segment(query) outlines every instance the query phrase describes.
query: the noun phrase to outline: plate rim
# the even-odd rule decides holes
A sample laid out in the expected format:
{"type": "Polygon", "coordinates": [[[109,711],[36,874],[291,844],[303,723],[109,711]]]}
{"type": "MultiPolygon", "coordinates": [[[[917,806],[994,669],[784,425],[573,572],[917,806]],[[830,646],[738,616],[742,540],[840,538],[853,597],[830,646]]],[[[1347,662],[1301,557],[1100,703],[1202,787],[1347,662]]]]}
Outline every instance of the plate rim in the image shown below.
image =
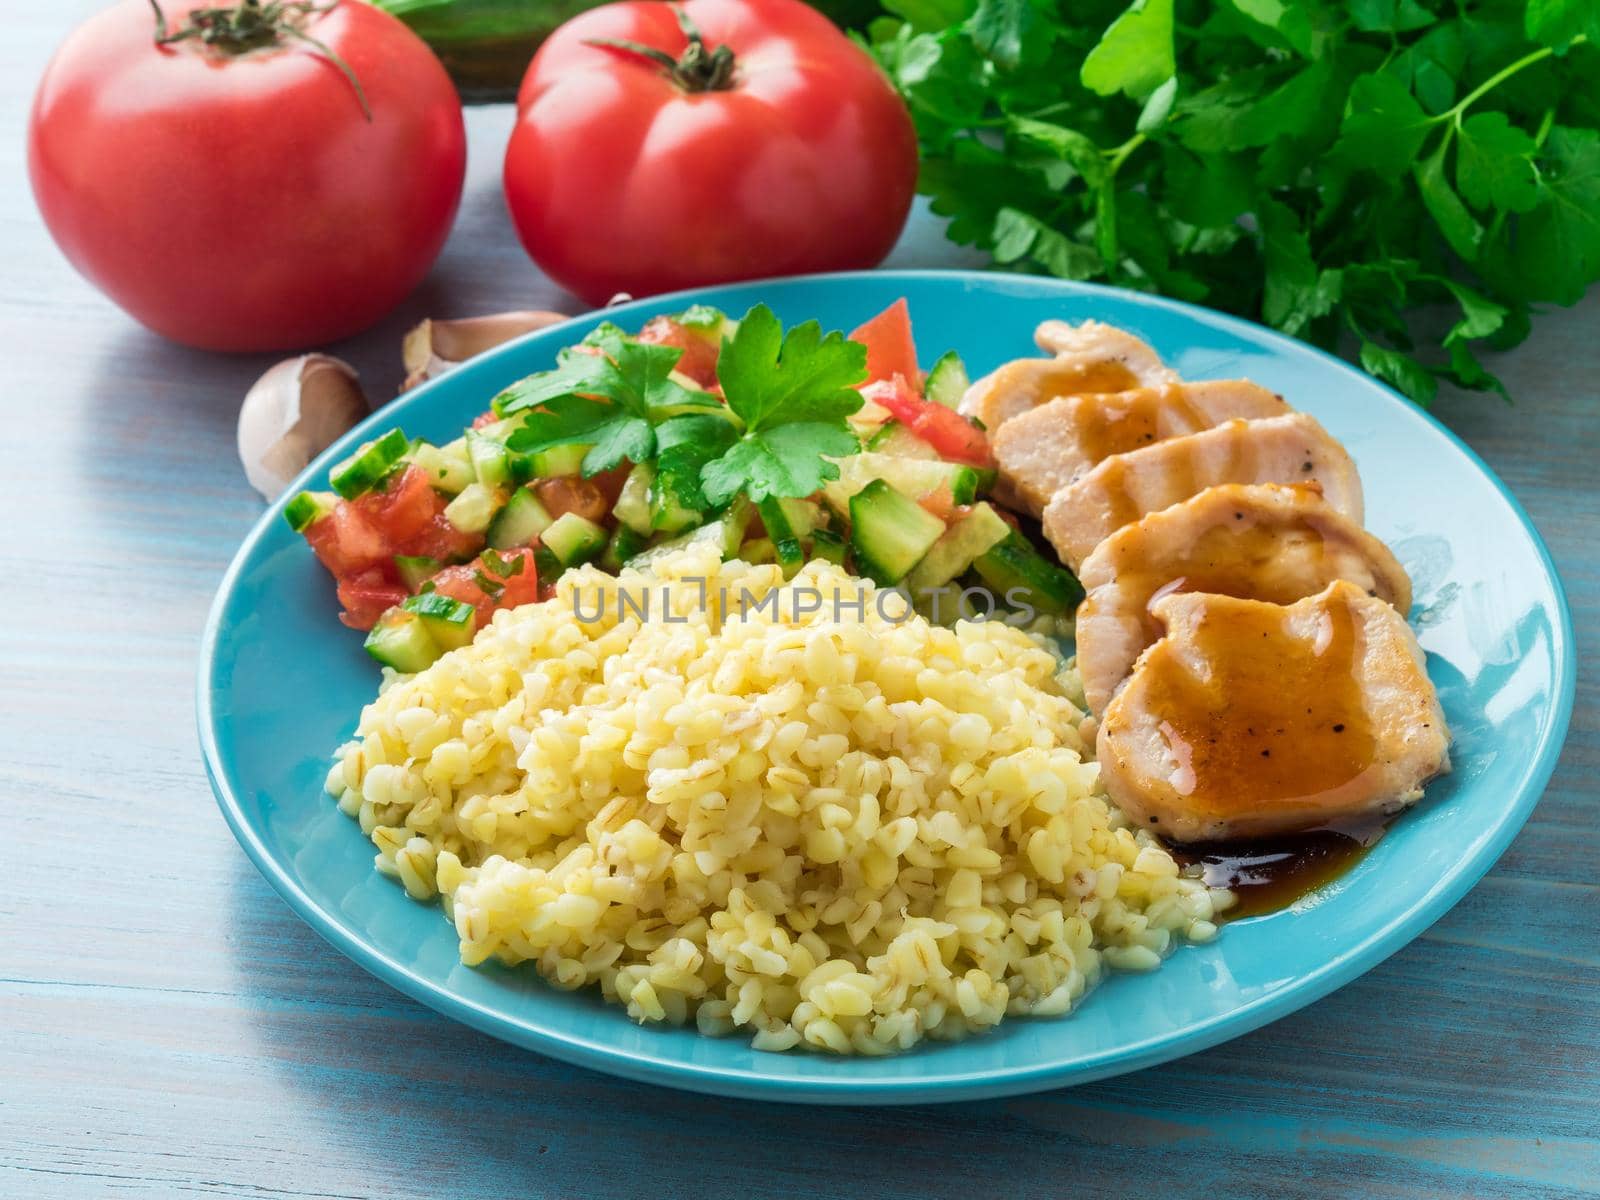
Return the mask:
{"type": "MultiPolygon", "coordinates": [[[[909,1104],[994,1098],[1086,1083],[1181,1058],[1243,1035],[1313,1003],[1364,974],[1420,936],[1449,910],[1490,870],[1528,820],[1547,787],[1565,743],[1575,702],[1576,670],[1572,616],[1563,581],[1543,537],[1517,497],[1476,452],[1435,416],[1335,355],[1249,320],[1170,298],[1105,285],[979,270],[895,269],[796,275],[686,289],[571,315],[571,321],[686,304],[710,291],[748,293],[795,284],[945,280],[976,287],[1083,296],[1102,295],[1200,323],[1321,362],[1425,421],[1446,438],[1491,484],[1529,539],[1541,564],[1556,607],[1551,644],[1554,702],[1539,724],[1539,749],[1517,782],[1512,801],[1486,836],[1467,847],[1423,897],[1363,939],[1286,986],[1177,1031],[1166,1031],[1089,1057],[996,1070],[938,1071],[900,1078],[873,1079],[779,1076],[637,1052],[508,1016],[421,977],[357,934],[313,899],[266,846],[227,779],[216,738],[213,695],[224,612],[246,566],[292,496],[346,445],[373,428],[398,420],[396,402],[385,403],[317,457],[262,514],[245,535],[217,586],[202,632],[196,683],[196,720],[206,775],[224,819],[251,862],[300,919],[358,966],[440,1014],[507,1042],[572,1064],[637,1081],[736,1098],[824,1104],[909,1104]]],[[[481,364],[564,328],[566,322],[506,342],[476,360],[481,364]]],[[[448,379],[444,375],[397,399],[408,408],[448,379]]]]}

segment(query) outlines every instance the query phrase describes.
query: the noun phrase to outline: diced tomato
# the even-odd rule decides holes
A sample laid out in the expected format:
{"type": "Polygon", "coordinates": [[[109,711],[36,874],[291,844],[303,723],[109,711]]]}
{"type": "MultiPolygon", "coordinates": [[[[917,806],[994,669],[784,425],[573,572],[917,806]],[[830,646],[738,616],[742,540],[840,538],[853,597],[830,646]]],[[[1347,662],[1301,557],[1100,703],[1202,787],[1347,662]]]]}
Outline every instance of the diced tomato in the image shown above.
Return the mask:
{"type": "Polygon", "coordinates": [[[532,550],[523,548],[504,552],[497,557],[505,570],[498,570],[481,556],[470,563],[449,567],[437,573],[431,581],[438,593],[472,605],[477,609],[477,628],[483,628],[495,610],[513,607],[539,599],[539,583],[532,550]],[[480,576],[500,586],[498,590],[484,587],[480,576]]]}
{"type": "Polygon", "coordinates": [[[347,502],[339,501],[329,514],[307,528],[304,535],[320,561],[338,579],[352,577],[371,567],[387,562],[393,554],[381,532],[364,513],[347,502]]]}
{"type": "Polygon", "coordinates": [[[898,420],[930,445],[946,460],[986,468],[995,464],[986,436],[956,412],[941,405],[924,399],[916,393],[900,374],[891,379],[870,384],[861,389],[864,397],[886,409],[898,420]]]}
{"type": "Polygon", "coordinates": [[[943,484],[938,488],[918,498],[918,504],[931,514],[950,524],[966,514],[968,507],[955,505],[952,492],[948,484],[943,484]]]}
{"type": "Polygon", "coordinates": [[[351,502],[363,512],[397,552],[404,553],[399,547],[427,531],[433,520],[443,509],[443,500],[429,483],[426,472],[414,466],[410,466],[392,478],[384,492],[367,494],[351,502]]]}
{"type": "Polygon", "coordinates": [[[474,430],[480,430],[490,425],[497,423],[501,418],[491,409],[477,416],[472,422],[470,428],[474,430]]]}
{"type": "Polygon", "coordinates": [[[891,380],[897,375],[911,381],[921,381],[907,302],[902,297],[886,309],[860,326],[849,335],[850,339],[867,346],[868,384],[891,380]]]}
{"type": "Polygon", "coordinates": [[[669,317],[662,316],[651,319],[638,334],[637,340],[642,343],[674,346],[683,350],[683,354],[675,368],[704,388],[712,388],[717,384],[716,367],[720,349],[720,336],[714,333],[692,329],[669,317]]]}
{"type": "Polygon", "coordinates": [[[338,598],[344,610],[340,615],[340,620],[347,625],[360,630],[370,629],[384,612],[405,600],[409,593],[403,585],[388,578],[382,568],[374,568],[354,576],[340,579],[337,591],[338,598]]]}
{"type": "Polygon", "coordinates": [[[596,523],[603,522],[615,498],[608,500],[607,493],[599,484],[598,479],[583,479],[577,476],[562,476],[539,481],[533,485],[537,497],[552,517],[558,517],[568,512],[574,512],[596,523]]]}
{"type": "Polygon", "coordinates": [[[613,508],[632,469],[633,464],[625,462],[612,470],[595,475],[591,481],[600,491],[605,500],[608,512],[613,508]]]}

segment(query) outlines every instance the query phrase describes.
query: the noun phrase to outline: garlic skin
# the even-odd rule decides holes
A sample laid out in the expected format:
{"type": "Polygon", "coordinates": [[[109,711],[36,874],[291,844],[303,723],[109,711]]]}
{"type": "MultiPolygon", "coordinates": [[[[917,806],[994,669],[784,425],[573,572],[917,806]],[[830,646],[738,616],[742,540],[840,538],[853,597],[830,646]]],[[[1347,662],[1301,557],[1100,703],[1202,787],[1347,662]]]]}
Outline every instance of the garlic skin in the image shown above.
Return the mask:
{"type": "Polygon", "coordinates": [[[368,414],[368,402],[360,387],[357,373],[348,363],[328,355],[314,353],[279,362],[262,375],[250,389],[241,407],[237,429],[238,452],[250,484],[269,501],[279,496],[314,457],[368,414]]]}
{"type": "Polygon", "coordinates": [[[551,311],[536,310],[507,312],[454,320],[425,320],[406,333],[402,348],[402,358],[407,374],[400,391],[404,392],[446,372],[460,363],[514,338],[568,320],[568,315],[551,311]]]}

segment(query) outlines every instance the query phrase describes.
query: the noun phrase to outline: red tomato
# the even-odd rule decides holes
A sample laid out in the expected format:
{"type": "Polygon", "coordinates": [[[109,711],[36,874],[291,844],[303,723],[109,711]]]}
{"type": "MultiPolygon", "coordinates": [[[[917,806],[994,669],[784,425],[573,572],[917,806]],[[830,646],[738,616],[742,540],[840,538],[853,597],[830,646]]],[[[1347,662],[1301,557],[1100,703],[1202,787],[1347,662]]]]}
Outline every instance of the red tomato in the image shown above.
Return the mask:
{"type": "MultiPolygon", "coordinates": [[[[341,58],[360,85],[361,94],[328,55],[290,32],[263,31],[277,42],[230,54],[227,37],[157,44],[158,22],[149,0],[124,0],[79,27],[58,52],[39,85],[30,122],[28,152],[33,190],[51,233],[74,266],[135,318],[166,337],[198,347],[230,351],[288,350],[352,335],[384,316],[420,282],[442,247],[460,196],[466,162],[459,98],[439,61],[401,21],[370,5],[346,0],[309,15],[283,18],[341,58]]],[[[162,6],[169,35],[193,28],[191,10],[219,0],[168,0],[162,6]]],[[[260,25],[262,10],[232,8],[233,22],[260,25]]]]}
{"type": "Polygon", "coordinates": [[[692,329],[669,317],[662,316],[650,319],[636,337],[640,343],[668,345],[682,349],[684,353],[676,365],[676,370],[693,380],[703,388],[711,389],[717,386],[716,366],[720,351],[720,335],[692,329]]]}
{"type": "Polygon", "coordinates": [[[868,383],[891,380],[898,375],[909,381],[921,379],[907,303],[902,297],[879,314],[861,325],[849,335],[849,339],[867,346],[868,383]]]}
{"type": "Polygon", "coordinates": [[[533,485],[537,497],[553,518],[572,511],[593,522],[602,523],[614,502],[614,496],[610,501],[597,479],[586,480],[576,476],[563,476],[539,481],[533,485]]]}
{"type": "Polygon", "coordinates": [[[891,249],[904,223],[916,181],[916,134],[906,109],[876,65],[826,18],[801,0],[689,0],[680,6],[645,0],[626,0],[586,11],[559,28],[539,49],[520,88],[518,121],[507,151],[504,186],[515,225],[528,252],[554,280],[596,305],[620,291],[643,295],[727,280],[873,266],[891,249]],[[680,64],[671,70],[642,53],[592,43],[594,39],[621,39],[660,49],[680,64]],[[698,73],[682,69],[691,40],[674,13],[679,9],[704,38],[698,73]]]}
{"type": "Polygon", "coordinates": [[[390,561],[394,553],[387,540],[364,511],[342,500],[334,506],[333,511],[307,528],[303,533],[319,560],[338,579],[350,578],[390,561]]]}
{"type": "Polygon", "coordinates": [[[407,468],[391,480],[384,492],[368,494],[350,503],[362,512],[385,541],[388,555],[414,555],[431,557],[447,562],[475,555],[483,546],[482,535],[466,533],[454,527],[443,515],[448,501],[431,487],[425,472],[413,466],[407,468]]]}
{"type": "Polygon", "coordinates": [[[539,584],[532,550],[524,548],[505,552],[498,557],[508,569],[507,573],[499,572],[479,558],[468,564],[446,568],[434,576],[432,581],[437,592],[472,605],[478,610],[477,627],[482,628],[489,620],[494,611],[532,602],[538,598],[539,584]],[[498,594],[493,594],[482,586],[480,575],[501,585],[498,594]]]}
{"type": "Polygon", "coordinates": [[[408,594],[404,586],[386,577],[383,571],[377,568],[351,578],[343,579],[338,583],[337,596],[344,610],[339,619],[349,627],[364,630],[370,629],[384,612],[405,600],[408,594]]]}
{"type": "Polygon", "coordinates": [[[903,376],[897,374],[892,379],[869,384],[861,389],[865,398],[885,408],[898,420],[930,445],[945,459],[984,468],[993,467],[994,459],[985,435],[956,412],[937,403],[923,399],[907,383],[903,376]]]}

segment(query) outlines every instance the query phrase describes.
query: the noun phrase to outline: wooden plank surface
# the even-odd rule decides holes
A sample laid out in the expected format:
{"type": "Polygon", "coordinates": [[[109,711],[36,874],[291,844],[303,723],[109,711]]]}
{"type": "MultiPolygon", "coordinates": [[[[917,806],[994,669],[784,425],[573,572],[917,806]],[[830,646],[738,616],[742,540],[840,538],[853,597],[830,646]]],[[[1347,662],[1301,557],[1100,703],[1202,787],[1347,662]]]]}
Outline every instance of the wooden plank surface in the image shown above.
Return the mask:
{"type": "MultiPolygon", "coordinates": [[[[232,442],[236,402],[266,361],[195,355],[146,335],[73,275],[39,226],[23,177],[22,132],[29,92],[52,46],[95,2],[68,0],[10,15],[0,52],[0,241],[6,252],[0,307],[0,454],[8,529],[0,556],[10,582],[0,637],[0,864],[0,1196],[505,1197],[1049,1196],[1532,1197],[1600,1194],[1600,810],[1595,780],[1600,768],[1600,436],[1600,301],[1546,316],[1528,344],[1499,364],[1520,401],[1448,400],[1445,415],[1523,500],[1551,545],[1572,598],[1583,670],[1570,740],[1547,796],[1498,867],[1431,932],[1352,986],[1269,1028],[1184,1061],[1096,1085],[1010,1101],[895,1110],[801,1109],[699,1098],[612,1080],[502,1045],[436,1017],[335,955],[275,897],[234,844],[215,809],[195,747],[192,692],[199,627],[223,567],[260,508],[237,467],[232,442]]],[[[566,304],[516,248],[501,208],[497,165],[510,114],[473,111],[471,176],[459,226],[430,283],[379,329],[340,348],[381,395],[398,382],[397,336],[415,317],[566,304]]],[[[944,265],[959,259],[920,221],[894,259],[900,265],[944,265]]]]}

